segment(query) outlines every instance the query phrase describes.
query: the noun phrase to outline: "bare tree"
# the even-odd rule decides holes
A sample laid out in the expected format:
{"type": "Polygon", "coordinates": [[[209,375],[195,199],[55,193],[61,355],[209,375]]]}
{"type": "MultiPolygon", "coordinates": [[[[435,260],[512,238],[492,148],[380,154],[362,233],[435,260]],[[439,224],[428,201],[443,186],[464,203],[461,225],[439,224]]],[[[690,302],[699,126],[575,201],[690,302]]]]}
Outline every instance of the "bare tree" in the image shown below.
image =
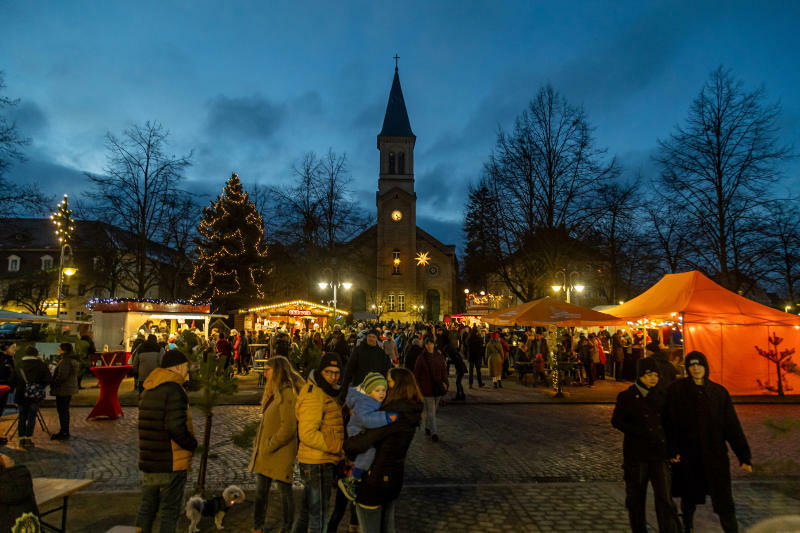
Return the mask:
{"type": "Polygon", "coordinates": [[[781,204],[777,203],[770,206],[770,221],[768,233],[768,240],[765,255],[770,261],[774,278],[783,286],[783,290],[790,305],[795,305],[797,283],[800,282],[800,215],[797,211],[797,206],[794,202],[788,210],[781,204]]]}
{"type": "Polygon", "coordinates": [[[57,291],[57,269],[41,270],[35,269],[26,272],[8,283],[5,293],[0,303],[4,305],[12,303],[35,315],[45,315],[48,303],[57,291]]]}
{"type": "Polygon", "coordinates": [[[659,141],[660,151],[655,159],[660,168],[661,193],[664,200],[678,204],[683,215],[683,227],[696,231],[696,239],[692,240],[693,262],[716,274],[723,285],[732,290],[744,289],[763,275],[766,269],[761,258],[759,245],[767,203],[771,201],[770,187],[780,178],[779,165],[792,155],[789,148],[779,144],[777,120],[780,113],[779,104],[765,104],[765,90],[761,88],[748,92],[741,81],[735,79],[729,70],[719,67],[713,72],[690,107],[687,119],[667,140],[659,141]]]}
{"type": "Polygon", "coordinates": [[[128,275],[122,280],[123,287],[143,298],[159,281],[158,271],[153,261],[160,259],[152,244],[162,242],[166,233],[170,231],[171,214],[177,205],[174,199],[181,194],[179,185],[183,178],[183,173],[190,164],[191,153],[183,156],[176,156],[166,153],[168,133],[160,123],[147,121],[144,125],[131,125],[120,138],[108,132],[106,139],[108,162],[103,175],[87,174],[94,188],[89,194],[93,201],[95,211],[104,221],[128,232],[132,237],[129,250],[131,259],[123,264],[128,275]]]}
{"type": "Polygon", "coordinates": [[[160,272],[160,282],[163,292],[173,299],[188,296],[188,287],[186,280],[191,275],[197,235],[197,228],[201,218],[202,210],[200,205],[192,195],[184,193],[170,199],[171,203],[166,215],[168,231],[164,232],[162,239],[162,243],[167,250],[166,257],[158,263],[160,272]]]}
{"type": "MultiPolygon", "coordinates": [[[[47,203],[52,203],[50,198],[43,195],[36,184],[20,185],[6,180],[4,176],[14,161],[21,162],[25,160],[23,149],[30,144],[31,140],[20,135],[15,123],[8,120],[4,115],[0,113],[0,210],[6,217],[28,211],[45,212],[47,203]]],[[[0,112],[5,108],[12,107],[18,105],[20,99],[13,99],[0,95],[0,112]]],[[[4,80],[4,74],[0,70],[0,94],[6,87],[4,80]]]]}

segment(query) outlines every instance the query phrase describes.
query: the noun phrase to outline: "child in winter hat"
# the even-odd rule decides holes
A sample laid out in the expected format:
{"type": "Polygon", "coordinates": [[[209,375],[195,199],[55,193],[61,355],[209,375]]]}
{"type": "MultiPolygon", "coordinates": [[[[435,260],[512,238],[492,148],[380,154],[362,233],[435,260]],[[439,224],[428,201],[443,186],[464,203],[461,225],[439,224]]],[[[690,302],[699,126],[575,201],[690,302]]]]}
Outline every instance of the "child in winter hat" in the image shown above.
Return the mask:
{"type": "MultiPolygon", "coordinates": [[[[351,416],[346,429],[348,436],[353,436],[365,429],[377,428],[385,426],[397,420],[397,413],[380,411],[382,403],[386,396],[388,386],[386,378],[382,374],[375,372],[369,372],[358,387],[351,387],[348,391],[345,402],[351,411],[351,416]]],[[[340,488],[345,496],[353,502],[358,492],[356,488],[363,475],[371,466],[375,456],[375,449],[372,447],[366,451],[356,456],[352,473],[345,479],[340,479],[338,483],[340,488]]]]}

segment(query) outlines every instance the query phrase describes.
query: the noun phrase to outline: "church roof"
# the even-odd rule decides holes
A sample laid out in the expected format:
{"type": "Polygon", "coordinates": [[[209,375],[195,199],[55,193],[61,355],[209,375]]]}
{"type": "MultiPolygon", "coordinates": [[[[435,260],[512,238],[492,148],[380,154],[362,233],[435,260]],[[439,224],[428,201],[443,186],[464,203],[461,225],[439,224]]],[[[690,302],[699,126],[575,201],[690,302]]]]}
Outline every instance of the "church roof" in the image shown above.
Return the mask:
{"type": "Polygon", "coordinates": [[[378,136],[413,137],[414,135],[411,129],[410,123],[400,83],[398,71],[396,67],[382,128],[378,136]]]}

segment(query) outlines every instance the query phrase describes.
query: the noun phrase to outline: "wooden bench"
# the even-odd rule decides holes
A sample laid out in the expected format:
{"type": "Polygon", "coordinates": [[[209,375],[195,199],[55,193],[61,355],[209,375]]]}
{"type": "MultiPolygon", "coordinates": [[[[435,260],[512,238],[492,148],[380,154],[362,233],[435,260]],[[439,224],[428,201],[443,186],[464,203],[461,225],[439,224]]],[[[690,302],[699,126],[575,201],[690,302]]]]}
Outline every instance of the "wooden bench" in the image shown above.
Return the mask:
{"type": "Polygon", "coordinates": [[[40,514],[40,518],[42,529],[52,531],[59,533],[66,533],[66,529],[68,505],[69,496],[87,487],[93,483],[93,480],[87,479],[34,478],[32,480],[37,506],[37,508],[55,501],[61,500],[61,506],[55,508],[40,514]],[[61,511],[61,527],[59,528],[43,521],[43,517],[59,511],[61,511]]]}

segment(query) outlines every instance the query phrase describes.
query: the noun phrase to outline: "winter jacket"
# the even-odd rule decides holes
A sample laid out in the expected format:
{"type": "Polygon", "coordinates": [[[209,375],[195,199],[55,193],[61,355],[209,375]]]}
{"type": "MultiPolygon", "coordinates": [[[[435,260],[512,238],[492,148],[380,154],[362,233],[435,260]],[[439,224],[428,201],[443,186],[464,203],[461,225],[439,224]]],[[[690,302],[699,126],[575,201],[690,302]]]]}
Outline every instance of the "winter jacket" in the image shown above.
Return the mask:
{"type": "Polygon", "coordinates": [[[346,388],[352,385],[356,385],[361,383],[366,375],[371,372],[377,372],[386,376],[392,364],[385,352],[380,346],[371,346],[365,341],[355,347],[351,355],[345,370],[342,386],[345,389],[342,394],[346,394],[346,388]]]}
{"type": "Polygon", "coordinates": [[[470,334],[467,341],[468,351],[468,361],[475,363],[481,363],[484,356],[484,342],[480,335],[476,334],[470,334]]]}
{"type": "Polygon", "coordinates": [[[418,358],[422,353],[425,349],[419,342],[415,343],[413,341],[405,357],[404,366],[413,372],[415,368],[416,362],[418,358]]]}
{"type": "Polygon", "coordinates": [[[140,349],[132,358],[133,373],[136,377],[136,384],[140,385],[146,381],[152,371],[160,366],[161,360],[165,351],[156,344],[145,343],[140,349]]]}
{"type": "Polygon", "coordinates": [[[448,379],[445,360],[441,353],[436,351],[432,354],[424,350],[422,354],[416,359],[414,374],[420,389],[424,397],[434,397],[433,384],[433,379],[442,382],[448,379]]]}
{"type": "Polygon", "coordinates": [[[297,458],[300,463],[311,464],[337,463],[341,458],[342,443],[344,438],[344,423],[341,409],[335,398],[326,393],[316,382],[316,370],[312,370],[307,383],[298,396],[295,410],[298,427],[299,443],[297,458]]]}
{"type": "Polygon", "coordinates": [[[348,389],[345,403],[352,413],[346,427],[348,436],[353,436],[365,429],[370,429],[382,427],[395,421],[397,416],[385,411],[381,411],[381,403],[363,392],[358,387],[352,387],[348,389]]]}
{"type": "Polygon", "coordinates": [[[658,350],[651,356],[658,366],[659,372],[659,380],[658,387],[665,390],[678,378],[678,372],[674,365],[668,361],[666,352],[658,350]]]}
{"type": "MultiPolygon", "coordinates": [[[[703,385],[696,385],[692,377],[677,379],[668,389],[664,414],[664,425],[671,457],[680,454],[680,462],[675,465],[673,471],[673,495],[688,498],[698,504],[704,502],[706,493],[712,495],[719,502],[732,501],[730,466],[726,442],[730,445],[741,464],[751,464],[751,452],[728,392],[724,387],[705,378],[703,385]]],[[[703,361],[708,377],[708,363],[703,361]]],[[[715,509],[715,512],[723,512],[729,509],[715,509]]]]}
{"type": "Polygon", "coordinates": [[[503,350],[502,346],[498,340],[491,340],[486,346],[485,351],[485,355],[489,371],[490,377],[501,377],[504,358],[503,355],[503,350]]]}
{"type": "Polygon", "coordinates": [[[52,381],[52,377],[48,367],[38,356],[24,356],[21,361],[20,368],[16,371],[17,381],[15,398],[16,404],[28,405],[32,403],[26,399],[24,394],[26,382],[32,384],[39,384],[45,386],[49,385],[52,381]]]}
{"type": "Polygon", "coordinates": [[[261,420],[255,440],[251,460],[249,466],[249,471],[286,483],[292,483],[293,470],[298,448],[297,435],[297,420],[295,412],[297,396],[293,388],[285,385],[279,392],[273,392],[261,410],[261,420]]]}
{"type": "Polygon", "coordinates": [[[4,352],[0,352],[0,384],[6,385],[11,387],[12,391],[15,389],[17,381],[17,377],[15,369],[14,358],[10,355],[4,352]]]}
{"type": "Polygon", "coordinates": [[[393,363],[398,360],[398,349],[396,344],[390,334],[383,344],[384,351],[393,363]]]}
{"type": "Polygon", "coordinates": [[[669,458],[661,414],[664,406],[665,397],[661,389],[654,387],[645,397],[635,384],[618,394],[611,421],[612,426],[624,433],[623,448],[623,464],[632,464],[640,462],[665,461],[669,458]]]}
{"type": "Polygon", "coordinates": [[[53,396],[71,396],[77,393],[78,389],[78,375],[80,368],[80,360],[79,355],[73,352],[68,354],[63,354],[61,359],[54,370],[50,391],[53,396]]]}
{"type": "Polygon", "coordinates": [[[410,401],[392,401],[390,397],[382,409],[398,413],[398,421],[381,428],[367,430],[346,440],[344,446],[347,453],[352,456],[362,453],[372,447],[376,449],[375,459],[368,472],[364,476],[358,490],[357,502],[367,506],[383,505],[397,499],[402,488],[406,455],[420,422],[423,404],[410,401]]]}
{"type": "Polygon", "coordinates": [[[139,470],[149,473],[165,473],[188,470],[191,464],[192,455],[198,444],[193,434],[191,418],[188,406],[188,398],[182,386],[185,377],[168,369],[155,368],[144,382],[144,390],[139,403],[138,433],[139,437],[139,470]]]}

